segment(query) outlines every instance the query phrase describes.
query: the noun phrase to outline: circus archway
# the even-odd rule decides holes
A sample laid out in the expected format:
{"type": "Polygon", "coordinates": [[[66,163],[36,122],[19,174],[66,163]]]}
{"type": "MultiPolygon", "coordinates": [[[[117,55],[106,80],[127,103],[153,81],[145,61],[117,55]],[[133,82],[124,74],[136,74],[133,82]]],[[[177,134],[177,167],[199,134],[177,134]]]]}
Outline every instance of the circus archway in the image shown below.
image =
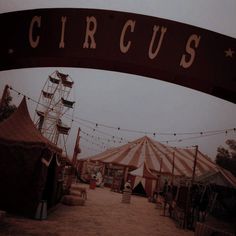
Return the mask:
{"type": "Polygon", "coordinates": [[[235,57],[236,39],[193,26],[165,19],[124,12],[90,9],[37,9],[0,14],[0,25],[2,34],[0,48],[0,70],[36,67],[49,67],[54,66],[92,68],[109,70],[141,75],[177,84],[216,96],[232,102],[236,101],[235,75],[236,69],[235,57]]]}

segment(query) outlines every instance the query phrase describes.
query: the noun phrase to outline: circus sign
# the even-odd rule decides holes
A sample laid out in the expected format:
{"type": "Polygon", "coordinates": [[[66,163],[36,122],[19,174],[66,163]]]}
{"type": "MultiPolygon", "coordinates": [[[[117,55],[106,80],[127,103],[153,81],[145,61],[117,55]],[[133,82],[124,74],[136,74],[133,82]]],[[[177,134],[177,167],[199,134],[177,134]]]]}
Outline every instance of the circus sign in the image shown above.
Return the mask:
{"type": "Polygon", "coordinates": [[[200,28],[164,19],[136,14],[104,10],[86,9],[37,9],[0,14],[1,41],[0,48],[0,70],[36,67],[78,67],[111,70],[141,75],[177,84],[213,95],[235,103],[236,99],[236,39],[200,28]]]}

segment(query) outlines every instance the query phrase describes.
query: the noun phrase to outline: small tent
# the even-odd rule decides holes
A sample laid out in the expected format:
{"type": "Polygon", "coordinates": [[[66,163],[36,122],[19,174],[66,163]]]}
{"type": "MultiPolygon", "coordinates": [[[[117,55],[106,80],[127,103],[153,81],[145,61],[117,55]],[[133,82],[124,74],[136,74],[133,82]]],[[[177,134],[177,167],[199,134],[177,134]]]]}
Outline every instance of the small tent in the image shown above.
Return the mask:
{"type": "Polygon", "coordinates": [[[146,162],[145,162],[141,164],[140,167],[128,173],[130,174],[129,179],[131,179],[131,183],[134,194],[136,190],[138,192],[140,190],[137,190],[141,188],[144,190],[144,194],[149,197],[153,196],[153,194],[156,188],[157,184],[157,176],[154,175],[148,168],[146,164],[146,162]]]}
{"type": "Polygon", "coordinates": [[[0,201],[0,209],[10,212],[31,217],[34,217],[38,206],[41,200],[47,200],[47,204],[49,208],[55,205],[59,198],[58,176],[59,176],[57,167],[58,167],[62,150],[45,138],[41,134],[37,129],[31,119],[27,108],[26,99],[24,98],[16,111],[7,119],[0,123],[0,184],[1,188],[0,201]]]}
{"type": "Polygon", "coordinates": [[[223,167],[218,167],[217,170],[214,171],[210,171],[200,176],[198,176],[196,180],[203,183],[215,184],[221,186],[232,188],[236,189],[236,178],[232,173],[227,170],[222,168],[223,167]]]}

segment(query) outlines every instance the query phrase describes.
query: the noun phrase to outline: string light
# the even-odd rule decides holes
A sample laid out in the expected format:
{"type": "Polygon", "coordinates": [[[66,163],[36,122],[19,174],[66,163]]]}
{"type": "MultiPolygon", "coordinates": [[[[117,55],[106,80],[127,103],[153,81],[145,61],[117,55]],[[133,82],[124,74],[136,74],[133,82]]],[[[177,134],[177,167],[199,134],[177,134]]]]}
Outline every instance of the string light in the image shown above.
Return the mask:
{"type": "MultiPolygon", "coordinates": [[[[119,128],[109,125],[107,125],[95,122],[85,119],[78,117],[76,118],[78,119],[85,122],[92,124],[96,124],[96,127],[99,127],[97,126],[113,129],[117,129],[121,131],[133,132],[135,133],[150,134],[154,136],[155,136],[156,132],[149,132],[145,131],[130,129],[118,127],[119,128]]],[[[157,132],[159,135],[175,135],[173,136],[182,135],[192,135],[199,134],[203,135],[204,134],[220,132],[224,132],[226,130],[208,130],[210,131],[192,132],[161,132],[157,132]]],[[[236,128],[234,128],[234,132],[236,129],[236,128]]]]}
{"type": "Polygon", "coordinates": [[[83,140],[84,140],[89,143],[93,145],[95,145],[101,148],[102,149],[106,148],[106,146],[103,146],[97,143],[93,142],[92,141],[87,139],[88,138],[84,138],[83,136],[79,137],[83,140]]]}
{"type": "Polygon", "coordinates": [[[125,139],[125,138],[112,135],[106,132],[99,130],[98,128],[94,130],[94,128],[90,126],[86,125],[82,122],[76,120],[74,121],[81,125],[93,131],[94,132],[97,132],[102,134],[111,138],[114,136],[117,140],[120,140],[128,142],[129,141],[125,139]]]}
{"type": "MultiPolygon", "coordinates": [[[[112,137],[112,139],[118,139],[126,142],[130,141],[124,138],[125,137],[120,137],[112,135],[106,132],[102,131],[97,128],[102,127],[103,127],[111,129],[115,129],[120,131],[124,131],[132,133],[138,133],[148,135],[148,134],[153,135],[155,138],[157,133],[160,135],[170,135],[174,136],[187,135],[198,135],[196,136],[172,140],[160,141],[158,141],[164,143],[177,142],[181,142],[187,140],[194,139],[211,136],[220,134],[225,133],[226,135],[230,132],[232,131],[236,132],[236,128],[225,129],[219,130],[213,130],[197,132],[179,132],[181,133],[173,132],[165,132],[167,133],[161,132],[150,132],[138,130],[128,129],[127,128],[115,127],[110,125],[106,125],[101,123],[95,122],[78,117],[73,117],[73,119],[68,115],[66,115],[66,118],[72,120],[70,121],[78,123],[87,128],[93,130],[93,132],[97,132],[107,136],[112,137]],[[93,125],[95,125],[96,128],[87,125],[81,122],[81,121],[89,123],[93,125]]],[[[19,95],[26,96],[28,100],[30,100],[36,103],[45,107],[47,106],[43,104],[42,104],[26,95],[21,92],[18,91],[11,87],[9,87],[9,89],[15,92],[19,95]]],[[[97,137],[98,139],[102,139],[101,137],[97,137]]],[[[111,140],[107,139],[108,143],[109,142],[111,140]]]]}
{"type": "Polygon", "coordinates": [[[161,141],[159,142],[168,142],[166,143],[173,142],[181,142],[185,140],[195,139],[199,138],[212,136],[220,134],[222,134],[225,132],[219,132],[215,133],[209,134],[198,136],[189,137],[175,140],[161,141]]]}
{"type": "Polygon", "coordinates": [[[93,148],[87,146],[83,144],[81,144],[81,146],[87,149],[91,150],[95,152],[99,152],[100,150],[93,148]]]}
{"type": "MultiPolygon", "coordinates": [[[[197,132],[178,132],[180,133],[174,132],[175,133],[171,132],[164,133],[162,132],[157,132],[160,135],[166,136],[171,135],[169,136],[191,135],[205,135],[213,133],[222,133],[226,131],[225,129],[223,130],[213,130],[197,132]]],[[[121,131],[125,131],[133,133],[141,133],[146,135],[150,134],[151,135],[156,136],[156,132],[149,132],[136,130],[122,128],[118,127],[119,128],[113,127],[109,125],[100,124],[96,123],[96,127],[103,127],[108,128],[117,129],[121,131]]],[[[90,121],[77,117],[76,118],[76,119],[81,120],[85,122],[87,122],[91,124],[94,124],[94,122],[90,121]]],[[[232,128],[234,129],[226,129],[231,131],[233,130],[236,131],[236,128],[232,128]]]]}
{"type": "Polygon", "coordinates": [[[108,139],[103,137],[92,135],[86,132],[81,129],[81,133],[85,134],[85,135],[89,136],[98,140],[111,141],[108,139]]]}

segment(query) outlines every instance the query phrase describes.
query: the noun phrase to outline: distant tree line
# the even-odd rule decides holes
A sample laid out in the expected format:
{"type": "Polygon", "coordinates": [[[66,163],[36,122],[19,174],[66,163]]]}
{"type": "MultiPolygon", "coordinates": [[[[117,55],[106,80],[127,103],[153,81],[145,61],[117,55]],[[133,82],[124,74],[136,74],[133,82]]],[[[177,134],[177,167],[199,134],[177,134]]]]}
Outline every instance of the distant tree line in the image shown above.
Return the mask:
{"type": "Polygon", "coordinates": [[[236,140],[235,140],[229,139],[231,140],[227,140],[226,143],[228,147],[227,149],[222,146],[218,147],[217,151],[216,160],[215,160],[218,165],[228,170],[235,176],[236,176],[236,140]]]}

